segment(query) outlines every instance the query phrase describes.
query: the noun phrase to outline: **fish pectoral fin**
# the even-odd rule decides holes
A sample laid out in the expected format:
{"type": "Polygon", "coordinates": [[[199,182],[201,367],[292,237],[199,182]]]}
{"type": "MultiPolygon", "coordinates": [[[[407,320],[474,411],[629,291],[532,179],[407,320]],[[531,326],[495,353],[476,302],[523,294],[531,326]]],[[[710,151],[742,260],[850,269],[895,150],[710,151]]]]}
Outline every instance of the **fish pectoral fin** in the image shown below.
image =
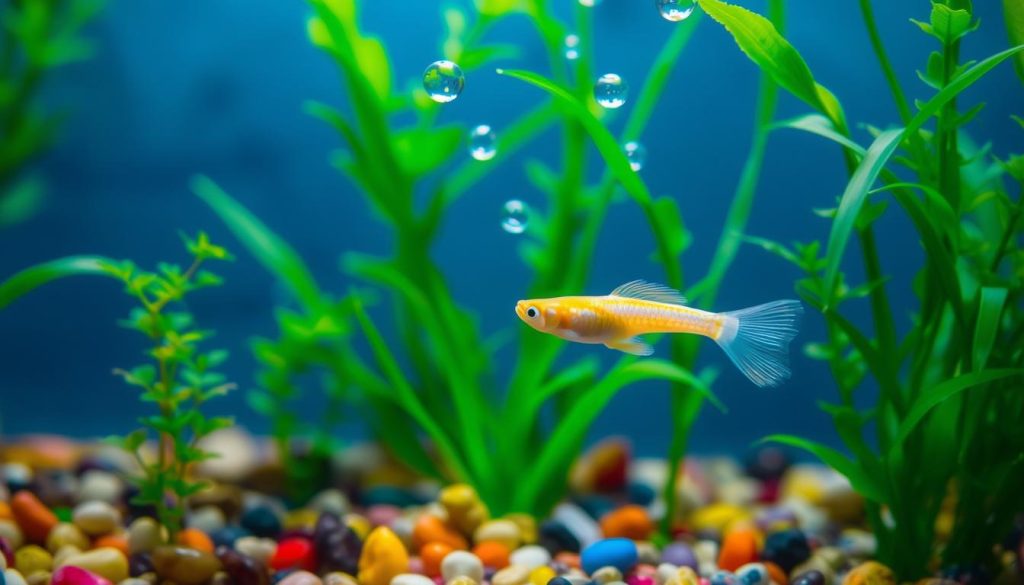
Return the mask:
{"type": "Polygon", "coordinates": [[[645,343],[635,337],[611,341],[605,343],[606,347],[634,355],[641,356],[648,356],[653,354],[654,348],[650,345],[645,343]]]}

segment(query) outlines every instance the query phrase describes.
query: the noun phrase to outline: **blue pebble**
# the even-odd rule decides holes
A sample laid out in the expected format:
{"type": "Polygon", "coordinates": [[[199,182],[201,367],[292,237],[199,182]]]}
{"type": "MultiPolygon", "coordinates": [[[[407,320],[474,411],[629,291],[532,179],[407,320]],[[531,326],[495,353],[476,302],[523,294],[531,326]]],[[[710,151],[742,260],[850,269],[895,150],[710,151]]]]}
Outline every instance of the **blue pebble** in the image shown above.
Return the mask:
{"type": "Polygon", "coordinates": [[[820,571],[814,570],[810,570],[799,575],[792,581],[792,585],[825,585],[826,581],[824,576],[820,571]]]}
{"type": "Polygon", "coordinates": [[[240,526],[234,525],[229,525],[213,532],[210,536],[215,546],[225,546],[233,548],[236,541],[240,538],[250,535],[249,531],[240,526]]]}
{"type": "Polygon", "coordinates": [[[407,490],[392,486],[383,485],[371,488],[362,493],[360,499],[363,506],[368,507],[375,505],[391,505],[402,508],[425,504],[424,499],[407,490]]]}
{"type": "Polygon", "coordinates": [[[624,538],[612,538],[598,541],[585,548],[581,555],[581,564],[584,571],[588,574],[592,574],[602,567],[613,566],[625,574],[637,563],[638,553],[636,545],[632,540],[624,538]]]}
{"type": "Polygon", "coordinates": [[[566,577],[556,576],[548,581],[547,585],[572,585],[572,582],[565,578],[566,577]]]}
{"type": "Polygon", "coordinates": [[[716,571],[710,576],[709,581],[710,585],[738,585],[739,581],[733,573],[723,570],[716,571]]]}
{"type": "Polygon", "coordinates": [[[242,527],[254,535],[260,537],[273,538],[279,535],[282,529],[281,521],[278,517],[274,510],[266,506],[256,506],[246,511],[243,515],[240,521],[242,527]]]}
{"type": "Polygon", "coordinates": [[[736,575],[741,585],[768,585],[770,581],[766,568],[759,563],[751,563],[741,567],[736,571],[736,575]]]}

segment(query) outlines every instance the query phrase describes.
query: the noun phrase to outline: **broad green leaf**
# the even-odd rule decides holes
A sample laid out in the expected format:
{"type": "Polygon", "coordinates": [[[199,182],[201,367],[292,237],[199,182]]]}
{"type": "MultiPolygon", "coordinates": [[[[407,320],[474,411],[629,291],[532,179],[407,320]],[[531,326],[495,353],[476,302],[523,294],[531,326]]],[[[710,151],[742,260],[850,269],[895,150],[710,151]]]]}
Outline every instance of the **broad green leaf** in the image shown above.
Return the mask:
{"type": "Polygon", "coordinates": [[[520,11],[524,9],[523,0],[474,0],[477,10],[482,14],[488,16],[500,16],[509,12],[520,11]]]}
{"type": "MultiPolygon", "coordinates": [[[[1024,44],[1024,3],[1019,0],[1003,0],[1003,6],[1008,35],[1011,46],[1024,44]]],[[[1014,60],[1014,66],[1018,76],[1024,81],[1024,53],[1020,53],[1014,60]]]]}
{"type": "Polygon", "coordinates": [[[864,497],[875,502],[882,502],[882,491],[876,481],[883,479],[870,476],[855,462],[836,450],[816,442],[791,435],[776,434],[764,438],[759,442],[776,442],[789,445],[803,449],[813,454],[834,470],[848,479],[855,490],[864,497]]]}
{"type": "Polygon", "coordinates": [[[1024,376],[1024,369],[997,369],[995,370],[984,370],[961,375],[931,387],[921,392],[910,406],[907,415],[900,424],[890,454],[901,449],[903,444],[921,421],[933,408],[954,396],[966,390],[994,381],[1014,376],[1024,376]]]}
{"type": "Polygon", "coordinates": [[[463,143],[466,134],[463,128],[456,126],[448,126],[431,130],[419,128],[412,128],[396,132],[393,137],[393,144],[395,153],[404,172],[411,176],[416,177],[429,173],[448,161],[463,143]]]}
{"type": "Polygon", "coordinates": [[[828,90],[816,82],[807,64],[799,53],[778,31],[770,20],[746,9],[717,0],[699,0],[700,6],[715,20],[724,26],[733,37],[739,47],[757,66],[770,75],[775,82],[798,98],[827,116],[836,124],[844,124],[844,116],[836,99],[828,90]]]}
{"type": "Polygon", "coordinates": [[[980,292],[978,314],[974,330],[973,353],[973,367],[975,371],[984,369],[998,334],[1000,323],[1000,318],[1008,293],[1007,288],[983,287],[980,292]]]}
{"type": "Polygon", "coordinates": [[[841,262],[857,218],[870,190],[878,176],[905,136],[916,132],[947,103],[999,64],[1024,50],[1023,44],[992,56],[978,63],[954,79],[936,95],[921,106],[920,110],[903,130],[887,130],[877,137],[854,172],[842,196],[839,209],[830,232],[826,254],[825,291],[828,296],[825,300],[826,307],[832,303],[841,262]]]}
{"type": "Polygon", "coordinates": [[[239,203],[226,194],[219,186],[206,176],[199,175],[192,179],[192,190],[213,209],[241,243],[266,269],[284,284],[307,311],[314,311],[324,303],[323,297],[312,275],[298,254],[284,241],[239,203]]]}
{"type": "Polygon", "coordinates": [[[121,279],[117,267],[117,262],[100,256],[71,256],[39,264],[21,271],[0,283],[0,309],[4,308],[20,297],[43,285],[55,280],[71,276],[95,275],[121,279]]]}
{"type": "Polygon", "coordinates": [[[386,100],[390,93],[390,66],[386,51],[382,43],[376,38],[364,36],[358,25],[358,3],[354,0],[312,0],[312,4],[318,11],[321,17],[314,17],[308,22],[307,33],[313,44],[325,49],[341,52],[346,60],[351,60],[361,73],[380,101],[386,100]],[[325,11],[333,17],[332,22],[326,25],[323,18],[325,11]],[[334,35],[331,26],[336,23],[341,27],[337,29],[342,35],[334,35]]]}

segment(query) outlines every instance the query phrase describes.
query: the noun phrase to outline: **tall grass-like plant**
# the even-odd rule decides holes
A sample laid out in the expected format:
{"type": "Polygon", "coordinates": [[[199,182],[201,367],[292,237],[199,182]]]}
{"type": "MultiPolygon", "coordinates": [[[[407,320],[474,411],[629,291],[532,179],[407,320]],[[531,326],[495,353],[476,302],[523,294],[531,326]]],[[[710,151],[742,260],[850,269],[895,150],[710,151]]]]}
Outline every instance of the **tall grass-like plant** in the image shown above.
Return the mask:
{"type": "MultiPolygon", "coordinates": [[[[593,99],[591,12],[577,5],[572,30],[580,39],[578,60],[565,61],[563,41],[569,28],[554,17],[547,2],[477,1],[474,14],[451,7],[443,11],[447,30],[442,56],[457,63],[470,75],[498,56],[514,56],[516,48],[486,44],[487,31],[501,18],[527,16],[534,25],[550,58],[550,77],[524,71],[498,71],[508,77],[539,86],[550,98],[499,132],[497,155],[492,161],[454,163],[462,154],[466,127],[436,124],[439,109],[412,80],[410,89],[394,90],[385,45],[359,27],[358,2],[311,0],[316,15],[309,24],[310,38],[336,62],[348,94],[348,114],[322,104],[309,104],[306,110],[337,128],[347,148],[333,162],[358,187],[394,237],[394,254],[386,259],[346,253],[341,264],[348,274],[388,293],[399,330],[386,339],[367,310],[365,288],[340,298],[323,293],[295,251],[207,178],[198,178],[193,188],[220,215],[248,249],[289,288],[301,308],[281,314],[282,340],[299,337],[317,349],[300,359],[282,341],[257,344],[257,353],[272,378],[289,380],[287,392],[276,392],[265,377],[259,399],[294,396],[296,374],[320,367],[336,387],[351,387],[350,395],[366,401],[379,437],[404,461],[424,474],[472,483],[494,512],[545,512],[564,495],[567,469],[582,447],[589,425],[620,388],[643,379],[664,379],[673,383],[673,470],[667,490],[670,523],[675,507],[675,479],[688,432],[704,399],[709,398],[713,370],[692,374],[696,345],[674,340],[671,360],[622,358],[604,372],[593,357],[562,367],[557,362],[564,343],[555,338],[527,333],[521,338],[514,373],[502,399],[491,391],[489,345],[469,312],[457,303],[430,251],[449,207],[490,171],[555,122],[562,127],[562,167],[558,172],[534,160],[526,164],[527,177],[547,195],[548,208],[535,210],[521,251],[536,276],[522,296],[578,294],[585,288],[593,254],[616,189],[620,185],[645,212],[657,243],[656,257],[670,286],[684,287],[680,258],[689,241],[674,197],[653,195],[630,164],[620,145],[641,136],[675,64],[700,19],[698,14],[678,26],[655,59],[619,137],[609,132],[593,99]],[[598,185],[586,184],[588,143],[595,144],[607,169],[598,185]],[[557,412],[551,429],[538,423],[539,414],[549,405],[557,412]],[[368,364],[352,347],[366,341],[374,359],[368,364]],[[428,192],[426,205],[413,195],[428,192]]],[[[776,94],[775,84],[765,77],[760,91],[755,142],[723,234],[712,273],[692,291],[709,307],[737,248],[750,208],[776,94]]],[[[773,10],[781,21],[781,1],[772,1],[773,10]]],[[[652,23],[660,22],[652,7],[652,23]]]]}
{"type": "MultiPolygon", "coordinates": [[[[933,2],[928,21],[914,23],[938,44],[919,77],[936,92],[929,100],[911,103],[898,82],[875,26],[870,0],[860,0],[866,29],[900,116],[901,127],[873,132],[874,140],[867,148],[858,145],[849,131],[839,100],[814,78],[802,57],[766,19],[742,8],[716,0],[701,0],[701,6],[731,33],[742,51],[778,84],[818,112],[776,125],[809,131],[839,144],[851,175],[837,207],[824,213],[832,224],[828,241],[784,246],[766,239],[750,239],[801,268],[806,276],[796,286],[803,299],[821,311],[827,325],[827,340],[807,346],[809,355],[828,361],[839,391],[839,404],[824,404],[850,456],[804,438],[783,434],[768,438],[809,450],[848,478],[865,500],[868,519],[878,539],[878,557],[906,581],[923,577],[937,566],[993,564],[997,544],[1008,531],[1015,513],[1024,509],[1024,395],[1020,391],[1024,373],[1024,251],[1020,250],[1022,157],[999,160],[986,148],[972,148],[965,129],[983,104],[960,111],[958,95],[1003,61],[1024,56],[1022,44],[980,61],[961,63],[960,45],[978,26],[968,0],[933,2]],[[907,323],[894,315],[886,292],[888,281],[874,235],[874,222],[887,211],[892,200],[913,225],[926,258],[923,269],[912,277],[919,304],[907,323]],[[851,286],[841,268],[848,244],[857,241],[867,282],[851,286]],[[870,376],[879,392],[872,408],[858,411],[853,400],[870,376]],[[844,316],[844,309],[863,300],[870,306],[871,327],[867,328],[844,316]],[[945,540],[936,525],[940,515],[953,522],[952,534],[945,540]],[[952,510],[943,510],[950,489],[955,496],[952,510]]],[[[1008,20],[1019,23],[1022,9],[1007,3],[1008,20]]]]}
{"type": "Polygon", "coordinates": [[[45,111],[39,99],[41,87],[47,76],[59,67],[89,58],[93,53],[92,44],[81,35],[82,29],[95,17],[105,4],[105,0],[8,0],[0,9],[0,228],[28,219],[39,206],[43,193],[42,180],[25,173],[26,167],[49,147],[63,118],[63,114],[45,111]]]}

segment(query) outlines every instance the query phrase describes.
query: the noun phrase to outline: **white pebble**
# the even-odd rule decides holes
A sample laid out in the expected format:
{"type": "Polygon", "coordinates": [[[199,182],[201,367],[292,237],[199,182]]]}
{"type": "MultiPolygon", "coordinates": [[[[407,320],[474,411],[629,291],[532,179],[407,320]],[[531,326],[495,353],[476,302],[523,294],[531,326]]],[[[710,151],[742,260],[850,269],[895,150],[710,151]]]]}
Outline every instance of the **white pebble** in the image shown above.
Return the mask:
{"type": "Polygon", "coordinates": [[[404,573],[395,576],[390,580],[390,585],[435,585],[433,580],[423,575],[412,573],[404,573]]]}
{"type": "Polygon", "coordinates": [[[441,569],[442,577],[446,582],[460,576],[465,576],[470,578],[479,583],[483,582],[484,574],[484,569],[482,561],[476,556],[469,552],[465,551],[453,551],[444,557],[441,564],[441,569]]]}
{"type": "Polygon", "coordinates": [[[25,579],[20,572],[14,569],[9,568],[4,570],[3,574],[4,574],[6,585],[28,585],[25,579]]]}
{"type": "Polygon", "coordinates": [[[524,566],[532,570],[538,567],[546,565],[551,561],[551,556],[547,549],[541,546],[535,545],[528,545],[519,548],[512,552],[510,556],[510,563],[524,566]]]}
{"type": "Polygon", "coordinates": [[[121,526],[121,515],[119,511],[104,501],[90,501],[77,505],[72,513],[73,523],[89,536],[98,536],[108,534],[121,526]]]}
{"type": "Polygon", "coordinates": [[[350,502],[345,494],[339,490],[335,489],[328,489],[318,493],[310,502],[309,508],[318,512],[330,512],[339,516],[343,516],[349,512],[351,508],[350,502]]]}
{"type": "Polygon", "coordinates": [[[190,514],[187,519],[187,524],[190,528],[194,528],[208,534],[212,533],[224,528],[226,521],[225,515],[221,509],[215,506],[208,505],[197,509],[190,514]]]}
{"type": "Polygon", "coordinates": [[[100,470],[89,470],[81,477],[77,498],[78,502],[101,501],[111,504],[117,504],[123,492],[123,485],[120,479],[114,474],[100,470]]]}
{"type": "Polygon", "coordinates": [[[657,585],[663,585],[670,579],[675,576],[678,569],[678,567],[669,563],[662,563],[657,566],[655,577],[655,581],[657,585]]]}
{"type": "Polygon", "coordinates": [[[585,548],[591,544],[603,538],[602,532],[597,522],[578,506],[570,503],[562,503],[555,508],[551,518],[562,523],[580,542],[581,548],[585,548]]]}
{"type": "Polygon", "coordinates": [[[277,544],[274,540],[267,538],[262,538],[251,536],[238,538],[235,543],[235,549],[242,554],[253,558],[262,563],[266,564],[276,551],[277,544]]]}

